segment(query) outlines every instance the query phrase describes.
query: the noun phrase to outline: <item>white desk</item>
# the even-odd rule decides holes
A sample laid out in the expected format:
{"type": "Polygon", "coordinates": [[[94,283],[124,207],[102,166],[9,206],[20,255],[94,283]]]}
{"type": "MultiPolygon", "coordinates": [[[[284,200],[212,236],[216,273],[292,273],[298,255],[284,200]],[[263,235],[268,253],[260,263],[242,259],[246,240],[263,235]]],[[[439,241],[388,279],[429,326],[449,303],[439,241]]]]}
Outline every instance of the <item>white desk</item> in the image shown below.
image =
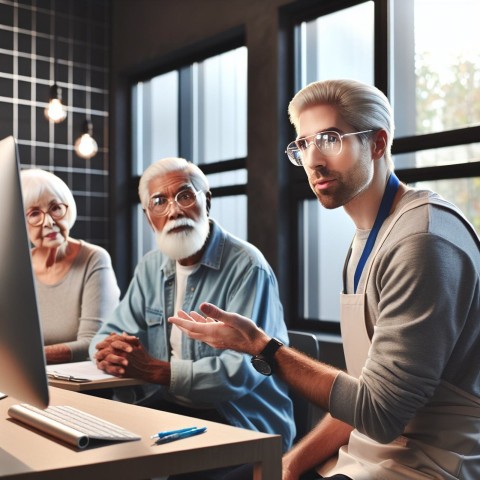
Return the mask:
{"type": "Polygon", "coordinates": [[[70,405],[117,424],[140,435],[142,439],[138,441],[118,443],[78,450],[12,420],[7,413],[9,406],[20,402],[10,396],[0,401],[0,479],[54,480],[117,479],[121,480],[142,479],[247,463],[255,463],[255,480],[281,480],[281,437],[251,431],[220,424],[90,396],[50,386],[51,405],[63,404],[70,405]],[[207,426],[207,433],[162,445],[155,445],[149,437],[156,431],[193,426],[207,426]]]}

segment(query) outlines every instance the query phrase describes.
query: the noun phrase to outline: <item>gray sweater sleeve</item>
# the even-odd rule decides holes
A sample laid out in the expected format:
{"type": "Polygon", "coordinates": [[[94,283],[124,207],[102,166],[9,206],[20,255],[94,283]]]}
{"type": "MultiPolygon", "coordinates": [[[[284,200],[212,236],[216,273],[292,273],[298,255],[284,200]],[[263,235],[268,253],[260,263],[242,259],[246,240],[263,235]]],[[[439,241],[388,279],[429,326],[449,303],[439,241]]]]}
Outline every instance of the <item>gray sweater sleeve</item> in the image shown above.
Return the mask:
{"type": "Polygon", "coordinates": [[[436,388],[442,380],[478,396],[479,375],[478,362],[474,360],[479,347],[479,271],[480,259],[477,247],[461,222],[448,213],[433,213],[432,207],[425,207],[422,214],[424,218],[417,218],[418,211],[399,227],[380,253],[373,267],[372,274],[366,291],[367,297],[366,314],[374,329],[369,356],[358,381],[342,372],[337,378],[332,389],[330,401],[331,413],[377,441],[386,443],[397,437],[420,408],[435,397],[436,388]],[[410,228],[416,223],[418,228],[410,228]]]}
{"type": "Polygon", "coordinates": [[[82,247],[70,271],[62,281],[55,285],[44,285],[37,283],[38,297],[45,345],[62,343],[68,346],[72,353],[71,361],[80,361],[88,358],[88,348],[91,340],[105,319],[114,309],[118,305],[120,293],[109,255],[104,249],[82,241],[82,247]]]}

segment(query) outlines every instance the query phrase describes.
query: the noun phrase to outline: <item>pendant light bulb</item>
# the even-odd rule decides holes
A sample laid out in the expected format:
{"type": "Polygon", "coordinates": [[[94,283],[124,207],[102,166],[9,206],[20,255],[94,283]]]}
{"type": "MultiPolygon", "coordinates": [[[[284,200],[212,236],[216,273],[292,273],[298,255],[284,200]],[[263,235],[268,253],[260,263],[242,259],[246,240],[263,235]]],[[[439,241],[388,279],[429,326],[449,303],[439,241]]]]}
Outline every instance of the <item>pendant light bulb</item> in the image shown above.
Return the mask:
{"type": "Polygon", "coordinates": [[[60,123],[65,119],[67,115],[67,111],[65,106],[62,102],[61,90],[55,83],[51,88],[50,93],[50,97],[49,102],[45,110],[45,117],[50,121],[54,123],[60,123]]]}
{"type": "Polygon", "coordinates": [[[93,126],[90,120],[85,120],[81,135],[76,141],[74,145],[74,149],[77,155],[82,158],[86,159],[90,159],[97,153],[98,149],[97,143],[93,137],[93,126]]]}

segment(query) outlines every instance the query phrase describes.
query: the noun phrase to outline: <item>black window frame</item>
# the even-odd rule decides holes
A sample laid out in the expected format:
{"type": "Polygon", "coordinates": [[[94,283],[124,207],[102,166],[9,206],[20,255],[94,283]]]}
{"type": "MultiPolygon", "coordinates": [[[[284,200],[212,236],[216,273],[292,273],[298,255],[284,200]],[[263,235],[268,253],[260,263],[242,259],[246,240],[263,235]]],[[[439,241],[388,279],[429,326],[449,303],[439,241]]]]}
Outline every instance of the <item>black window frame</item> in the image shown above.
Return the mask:
{"type": "MultiPolygon", "coordinates": [[[[144,66],[142,70],[131,75],[128,81],[128,92],[129,118],[133,119],[132,102],[132,91],[136,84],[176,70],[179,74],[179,90],[178,99],[179,113],[178,117],[179,147],[179,156],[188,159],[192,159],[193,145],[193,121],[191,79],[193,64],[235,49],[246,46],[244,28],[238,27],[225,32],[220,35],[210,38],[155,61],[151,64],[144,66]]],[[[140,176],[133,173],[133,140],[131,121],[128,126],[129,130],[129,147],[130,157],[128,163],[129,193],[128,204],[130,230],[131,234],[130,243],[130,252],[135,251],[137,246],[135,218],[132,212],[139,205],[138,188],[140,176]]],[[[247,157],[227,159],[216,162],[204,163],[199,165],[205,175],[220,173],[242,169],[247,169],[247,157]]],[[[213,198],[247,194],[247,183],[211,188],[213,198]]],[[[128,276],[132,277],[136,262],[132,260],[128,276]]]]}
{"type": "MultiPolygon", "coordinates": [[[[280,83],[281,95],[279,106],[286,112],[289,101],[295,93],[295,33],[295,27],[301,23],[370,1],[374,2],[374,84],[389,97],[390,68],[389,36],[390,20],[392,4],[390,0],[328,0],[321,2],[308,0],[295,2],[280,9],[280,49],[279,76],[284,76],[285,81],[280,83]]],[[[284,290],[290,293],[284,308],[289,315],[289,328],[324,333],[340,334],[340,322],[320,319],[302,318],[299,313],[302,309],[297,287],[300,283],[298,263],[298,253],[301,247],[298,238],[298,209],[302,201],[315,199],[302,170],[294,167],[285,174],[287,179],[285,191],[287,203],[285,224],[283,228],[287,247],[291,251],[286,269],[289,273],[285,278],[284,290]]],[[[405,136],[393,139],[392,155],[417,152],[424,150],[480,142],[480,125],[434,133],[405,136]]],[[[461,164],[412,168],[395,168],[396,174],[402,182],[409,183],[431,180],[448,180],[457,178],[480,177],[480,161],[461,164]]],[[[279,158],[288,163],[284,153],[285,147],[295,135],[294,129],[289,123],[285,112],[280,129],[279,158]]],[[[405,2],[415,0],[401,0],[405,2]]]]}

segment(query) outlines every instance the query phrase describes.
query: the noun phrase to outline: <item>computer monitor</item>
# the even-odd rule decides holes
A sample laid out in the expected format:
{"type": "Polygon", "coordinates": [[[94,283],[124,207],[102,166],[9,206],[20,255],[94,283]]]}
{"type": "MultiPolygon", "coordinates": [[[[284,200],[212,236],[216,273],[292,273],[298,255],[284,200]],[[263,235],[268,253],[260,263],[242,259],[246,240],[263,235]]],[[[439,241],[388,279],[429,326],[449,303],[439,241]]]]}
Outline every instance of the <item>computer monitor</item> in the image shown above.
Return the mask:
{"type": "Polygon", "coordinates": [[[43,340],[39,318],[31,258],[30,245],[27,232],[19,172],[20,166],[16,141],[12,136],[0,141],[0,224],[2,231],[0,238],[0,391],[21,401],[42,408],[47,407],[49,402],[48,382],[46,373],[43,340]]]}

